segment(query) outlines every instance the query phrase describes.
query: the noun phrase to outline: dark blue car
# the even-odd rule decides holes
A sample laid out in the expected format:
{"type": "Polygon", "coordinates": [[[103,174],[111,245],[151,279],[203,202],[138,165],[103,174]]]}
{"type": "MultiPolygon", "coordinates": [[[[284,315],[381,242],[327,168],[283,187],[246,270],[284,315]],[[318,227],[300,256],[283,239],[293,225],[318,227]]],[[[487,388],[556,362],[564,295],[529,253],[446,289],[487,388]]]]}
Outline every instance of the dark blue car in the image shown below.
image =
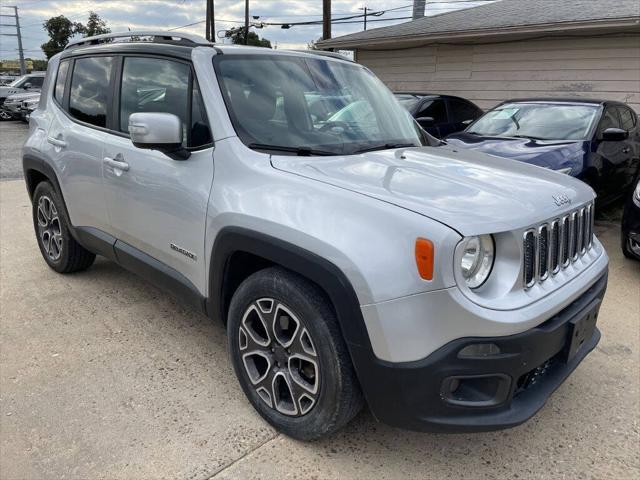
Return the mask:
{"type": "Polygon", "coordinates": [[[562,172],[580,178],[594,188],[601,203],[613,200],[628,191],[638,174],[640,166],[640,129],[636,113],[622,102],[579,99],[523,99],[506,101],[489,111],[461,132],[447,136],[446,142],[453,146],[477,150],[487,153],[529,163],[562,172]]]}

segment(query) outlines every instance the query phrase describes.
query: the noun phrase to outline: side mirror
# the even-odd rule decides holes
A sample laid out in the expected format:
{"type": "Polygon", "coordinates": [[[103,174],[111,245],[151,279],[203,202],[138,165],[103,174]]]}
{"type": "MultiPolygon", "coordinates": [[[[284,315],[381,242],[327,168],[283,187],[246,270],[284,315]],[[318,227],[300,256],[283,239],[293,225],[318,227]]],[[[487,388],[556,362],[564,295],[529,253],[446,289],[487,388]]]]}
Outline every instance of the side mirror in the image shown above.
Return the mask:
{"type": "Polygon", "coordinates": [[[425,124],[432,125],[436,122],[435,121],[433,117],[418,117],[416,120],[421,124],[425,124]]]}
{"type": "Polygon", "coordinates": [[[187,160],[191,153],[182,146],[183,136],[182,122],[179,117],[173,114],[157,112],[143,113],[135,113],[130,115],[128,128],[131,140],[134,146],[141,149],[151,149],[160,151],[166,154],[171,158],[175,160],[187,160]]]}
{"type": "Polygon", "coordinates": [[[23,87],[24,90],[28,90],[32,88],[32,84],[29,82],[28,82],[24,84],[23,87]]]}
{"type": "Polygon", "coordinates": [[[611,127],[613,128],[608,128],[603,131],[602,136],[602,141],[623,141],[627,139],[629,135],[628,131],[619,128],[615,128],[611,127]]]}

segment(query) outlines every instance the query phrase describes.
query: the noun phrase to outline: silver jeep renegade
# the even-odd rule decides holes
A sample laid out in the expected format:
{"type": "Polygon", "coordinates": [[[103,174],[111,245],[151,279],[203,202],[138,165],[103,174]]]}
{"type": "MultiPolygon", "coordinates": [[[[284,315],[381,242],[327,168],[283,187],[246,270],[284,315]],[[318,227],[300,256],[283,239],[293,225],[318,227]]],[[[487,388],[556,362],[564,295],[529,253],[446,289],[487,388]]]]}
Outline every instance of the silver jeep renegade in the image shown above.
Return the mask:
{"type": "Polygon", "coordinates": [[[316,439],[345,425],[366,403],[376,418],[391,425],[426,431],[481,431],[515,426],[532,417],[600,340],[596,318],[606,288],[608,257],[593,232],[594,194],[590,187],[568,176],[527,164],[448,147],[425,134],[371,71],[334,54],[213,45],[200,37],[163,32],[131,32],[81,39],[50,60],[39,108],[32,113],[23,162],[38,243],[45,262],[60,274],[87,269],[99,254],[178,295],[227,327],[231,360],[243,391],[258,412],[275,427],[296,439],[316,439]]]}

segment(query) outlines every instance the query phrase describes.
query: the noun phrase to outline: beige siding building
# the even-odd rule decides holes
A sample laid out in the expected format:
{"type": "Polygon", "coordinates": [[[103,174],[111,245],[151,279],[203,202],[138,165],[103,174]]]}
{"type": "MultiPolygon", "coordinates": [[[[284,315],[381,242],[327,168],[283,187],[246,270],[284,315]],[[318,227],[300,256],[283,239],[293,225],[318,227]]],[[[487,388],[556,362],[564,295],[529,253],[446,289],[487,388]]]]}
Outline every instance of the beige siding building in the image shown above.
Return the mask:
{"type": "Polygon", "coordinates": [[[537,96],[552,97],[576,96],[617,100],[627,103],[640,113],[640,0],[557,0],[504,0],[488,5],[417,20],[403,24],[371,30],[322,42],[320,46],[354,50],[356,61],[369,67],[393,90],[450,94],[467,98],[486,109],[506,99],[537,96]]]}

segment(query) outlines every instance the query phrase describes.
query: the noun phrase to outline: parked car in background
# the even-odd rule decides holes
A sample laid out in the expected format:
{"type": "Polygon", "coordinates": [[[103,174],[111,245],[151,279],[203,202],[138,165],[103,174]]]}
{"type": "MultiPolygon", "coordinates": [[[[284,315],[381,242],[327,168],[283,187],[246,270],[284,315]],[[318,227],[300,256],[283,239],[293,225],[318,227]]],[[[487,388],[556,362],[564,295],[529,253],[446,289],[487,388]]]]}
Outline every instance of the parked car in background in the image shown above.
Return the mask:
{"type": "Polygon", "coordinates": [[[638,178],[634,189],[627,200],[624,210],[622,221],[622,249],[625,256],[633,259],[640,260],[640,178],[638,178]]]}
{"type": "Polygon", "coordinates": [[[440,95],[425,93],[418,93],[396,92],[395,95],[401,105],[407,109],[425,131],[438,138],[443,138],[450,134],[464,130],[467,126],[482,115],[483,111],[476,105],[468,100],[458,97],[446,95],[440,95]]]}
{"type": "Polygon", "coordinates": [[[15,94],[8,96],[0,107],[0,117],[4,120],[15,119],[23,119],[22,107],[24,102],[28,102],[31,105],[37,105],[40,97],[40,91],[27,91],[29,92],[15,94]]]}
{"type": "Polygon", "coordinates": [[[23,121],[28,123],[30,118],[31,113],[37,108],[40,101],[40,94],[31,98],[24,99],[21,103],[20,110],[20,119],[23,121]]]}
{"type": "Polygon", "coordinates": [[[22,76],[15,80],[8,85],[4,86],[0,86],[0,120],[9,120],[11,117],[7,115],[2,107],[7,98],[14,94],[27,92],[28,91],[40,91],[45,77],[45,72],[36,72],[22,76]]]}
{"type": "Polygon", "coordinates": [[[640,162],[640,130],[636,113],[624,103],[618,102],[572,98],[568,99],[527,99],[506,101],[486,113],[462,132],[448,136],[446,140],[449,145],[472,149],[552,169],[581,179],[593,187],[602,202],[618,198],[627,191],[639,170],[640,162]]]}

